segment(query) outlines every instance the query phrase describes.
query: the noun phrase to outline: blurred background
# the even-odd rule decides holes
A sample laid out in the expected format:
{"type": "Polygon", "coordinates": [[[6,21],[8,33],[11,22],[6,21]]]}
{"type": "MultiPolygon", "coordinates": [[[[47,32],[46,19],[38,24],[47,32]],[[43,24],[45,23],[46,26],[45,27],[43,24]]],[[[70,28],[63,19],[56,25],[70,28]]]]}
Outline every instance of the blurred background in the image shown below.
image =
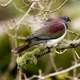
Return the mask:
{"type": "MultiPolygon", "coordinates": [[[[80,0],[39,0],[40,2],[35,5],[35,6],[31,8],[30,12],[25,16],[25,15],[30,8],[30,7],[33,2],[32,0],[0,0],[0,80],[20,80],[20,79],[21,77],[20,70],[18,67],[17,62],[16,64],[17,55],[16,55],[10,51],[18,46],[22,44],[25,44],[25,42],[15,38],[19,36],[21,37],[25,37],[32,34],[33,31],[36,31],[33,29],[35,29],[42,25],[41,22],[45,19],[49,17],[62,16],[69,16],[71,20],[71,24],[70,22],[68,29],[72,32],[67,32],[67,34],[64,39],[65,40],[75,40],[80,38],[80,4],[80,0]],[[16,27],[16,25],[17,23],[19,27],[16,27]],[[24,17],[22,16],[26,17],[23,19],[22,18],[24,17]],[[49,3],[51,4],[49,7],[49,3]],[[22,20],[21,22],[20,23],[21,18],[22,20]]],[[[40,74],[45,75],[56,72],[57,71],[64,70],[74,65],[75,64],[79,64],[80,60],[79,62],[80,51],[80,47],[78,47],[74,49],[69,49],[63,54],[57,54],[55,50],[52,50],[52,52],[46,55],[39,58],[38,57],[37,64],[38,65],[33,66],[32,64],[29,68],[28,66],[28,70],[22,70],[27,77],[30,77],[37,74],[38,75],[40,74]],[[78,56],[74,55],[77,54],[78,56]]],[[[45,80],[80,80],[80,68],[77,68],[63,74],[57,75],[53,77],[49,77],[48,79],[45,80]]],[[[27,50],[31,52],[32,52],[33,48],[32,50],[27,50]]],[[[24,55],[26,52],[28,51],[24,51],[24,55]]],[[[25,80],[26,79],[21,79],[21,80],[25,80]]],[[[36,78],[35,80],[37,80],[36,78]]],[[[23,78],[23,75],[22,76],[23,78]]]]}

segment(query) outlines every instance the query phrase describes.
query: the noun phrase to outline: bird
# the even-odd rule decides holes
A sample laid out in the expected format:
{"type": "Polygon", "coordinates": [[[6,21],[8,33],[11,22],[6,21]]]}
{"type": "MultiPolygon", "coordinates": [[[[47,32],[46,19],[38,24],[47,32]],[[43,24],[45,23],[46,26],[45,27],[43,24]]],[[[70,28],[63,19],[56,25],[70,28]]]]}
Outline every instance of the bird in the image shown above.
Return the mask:
{"type": "Polygon", "coordinates": [[[67,23],[71,21],[69,17],[67,16],[61,16],[55,19],[53,18],[48,18],[45,22],[44,20],[44,25],[33,33],[32,35],[26,37],[25,41],[28,42],[29,42],[29,45],[26,44],[18,47],[15,49],[16,53],[19,53],[30,47],[32,46],[30,44],[35,44],[33,45],[41,43],[46,42],[52,41],[54,44],[54,41],[59,42],[59,39],[62,40],[62,37],[63,39],[66,34],[67,29],[68,27],[67,23]]]}

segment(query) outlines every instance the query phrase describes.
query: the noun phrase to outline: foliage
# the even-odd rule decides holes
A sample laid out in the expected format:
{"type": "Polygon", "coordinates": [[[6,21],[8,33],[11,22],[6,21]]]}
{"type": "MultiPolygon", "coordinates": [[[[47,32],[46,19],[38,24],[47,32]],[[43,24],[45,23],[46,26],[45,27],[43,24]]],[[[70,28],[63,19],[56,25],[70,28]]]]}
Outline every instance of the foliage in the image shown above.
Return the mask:
{"type": "Polygon", "coordinates": [[[42,80],[42,79],[49,80],[62,80],[69,79],[71,80],[75,78],[77,80],[79,80],[80,74],[79,76],[80,70],[80,68],[76,68],[79,67],[80,67],[79,58],[80,60],[80,41],[80,22],[79,24],[80,18],[80,11],[79,9],[80,5],[80,0],[41,0],[37,1],[33,0],[0,0],[0,74],[1,80],[7,80],[8,77],[8,80],[14,80],[12,79],[20,80],[23,75],[24,79],[25,80],[27,79],[25,78],[31,79],[38,78],[42,80]],[[20,53],[16,53],[15,55],[15,51],[16,47],[27,44],[29,45],[32,45],[25,41],[25,38],[33,33],[38,27],[42,26],[43,22],[50,17],[54,17],[53,18],[60,16],[65,16],[65,15],[70,17],[71,18],[71,22],[68,26],[67,34],[63,40],[55,46],[53,47],[47,48],[45,44],[30,46],[30,48],[20,53]],[[70,41],[74,43],[72,45],[70,42],[70,41]],[[61,50],[61,47],[63,47],[65,48],[61,50]],[[68,48],[64,46],[67,45],[68,47],[68,48]],[[6,77],[5,74],[8,74],[6,77]],[[16,67],[17,64],[17,69],[16,67]],[[5,77],[4,79],[2,78],[5,77]],[[76,25],[76,29],[75,27],[76,25]],[[18,71],[19,69],[19,73],[18,71]],[[4,70],[4,74],[3,72],[4,70]],[[76,46],[77,45],[79,46],[76,46]]]}

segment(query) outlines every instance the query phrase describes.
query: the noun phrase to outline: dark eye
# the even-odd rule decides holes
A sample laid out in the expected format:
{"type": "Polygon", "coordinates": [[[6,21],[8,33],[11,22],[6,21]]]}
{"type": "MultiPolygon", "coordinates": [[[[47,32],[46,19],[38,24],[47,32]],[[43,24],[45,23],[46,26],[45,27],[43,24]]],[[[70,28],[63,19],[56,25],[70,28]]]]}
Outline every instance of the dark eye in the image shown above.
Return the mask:
{"type": "Polygon", "coordinates": [[[66,17],[67,22],[70,21],[71,21],[69,17],[66,17]]]}
{"type": "Polygon", "coordinates": [[[67,16],[61,16],[63,17],[59,17],[66,22],[67,22],[71,21],[69,17],[67,16]]]}
{"type": "Polygon", "coordinates": [[[64,16],[64,18],[63,19],[68,22],[69,21],[71,21],[69,17],[68,16],[64,16]]]}

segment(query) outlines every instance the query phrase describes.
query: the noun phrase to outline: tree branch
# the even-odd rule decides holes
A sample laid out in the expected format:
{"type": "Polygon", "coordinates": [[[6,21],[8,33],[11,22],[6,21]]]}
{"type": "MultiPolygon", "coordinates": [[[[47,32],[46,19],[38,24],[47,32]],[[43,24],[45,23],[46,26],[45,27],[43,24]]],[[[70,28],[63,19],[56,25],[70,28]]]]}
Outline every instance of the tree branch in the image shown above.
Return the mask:
{"type": "Polygon", "coordinates": [[[40,57],[50,53],[52,51],[50,50],[55,48],[57,50],[63,50],[72,48],[76,48],[76,47],[80,46],[80,39],[76,40],[70,41],[66,41],[65,43],[62,43],[56,46],[52,46],[48,47],[46,44],[45,46],[43,45],[37,47],[40,49],[40,53],[34,54],[36,57],[40,57]]]}
{"type": "Polygon", "coordinates": [[[72,70],[76,68],[80,67],[80,63],[75,65],[74,65],[64,70],[52,73],[44,76],[40,76],[36,75],[33,76],[29,79],[31,80],[35,78],[38,78],[42,80],[46,79],[50,77],[57,76],[55,75],[63,74],[72,70]]]}
{"type": "MultiPolygon", "coordinates": [[[[66,43],[60,44],[56,46],[53,46],[49,47],[46,45],[39,45],[35,46],[35,49],[29,52],[29,51],[22,55],[23,56],[18,56],[17,59],[17,63],[18,67],[22,69],[26,70],[29,68],[26,66],[31,65],[29,66],[33,65],[29,63],[32,62],[35,66],[37,63],[37,58],[41,58],[40,57],[50,53],[51,49],[55,48],[54,47],[59,50],[69,49],[70,48],[74,48],[80,46],[80,39],[77,40],[70,41],[66,41],[66,43]],[[26,64],[26,62],[27,62],[27,63],[26,64]]],[[[44,76],[40,76],[36,75],[31,78],[31,79],[35,78],[39,78],[39,79],[43,80],[49,77],[57,75],[62,74],[66,72],[70,72],[69,71],[74,69],[78,67],[80,67],[80,63],[78,64],[77,64],[69,68],[58,72],[52,73],[48,75],[44,76]]]]}
{"type": "MultiPolygon", "coordinates": [[[[49,48],[48,45],[46,45],[43,43],[43,45],[40,46],[40,45],[36,44],[37,46],[41,50],[42,53],[41,54],[34,54],[39,57],[40,56],[44,55],[50,52],[50,49],[54,48],[58,50],[65,50],[65,49],[76,48],[76,47],[80,46],[80,39],[77,40],[69,41],[66,40],[66,42],[65,43],[62,43],[55,46],[50,46],[49,48]],[[45,45],[45,46],[44,46],[45,45]]],[[[22,50],[26,50],[27,49],[27,47],[24,47],[24,49],[21,48],[20,47],[16,48],[16,51],[15,50],[12,50],[13,53],[15,51],[16,54],[17,52],[22,52],[22,50]],[[19,49],[19,50],[18,49],[19,49]],[[18,51],[17,50],[18,50],[18,51]]],[[[32,47],[36,45],[32,45],[32,47]]],[[[30,48],[31,46],[29,47],[30,48]]],[[[23,46],[22,46],[23,47],[23,46]]]]}
{"type": "Polygon", "coordinates": [[[76,48],[76,47],[80,46],[80,39],[76,40],[70,41],[66,41],[65,43],[61,44],[60,43],[57,47],[56,45],[56,49],[61,50],[72,48],[76,48]]]}

